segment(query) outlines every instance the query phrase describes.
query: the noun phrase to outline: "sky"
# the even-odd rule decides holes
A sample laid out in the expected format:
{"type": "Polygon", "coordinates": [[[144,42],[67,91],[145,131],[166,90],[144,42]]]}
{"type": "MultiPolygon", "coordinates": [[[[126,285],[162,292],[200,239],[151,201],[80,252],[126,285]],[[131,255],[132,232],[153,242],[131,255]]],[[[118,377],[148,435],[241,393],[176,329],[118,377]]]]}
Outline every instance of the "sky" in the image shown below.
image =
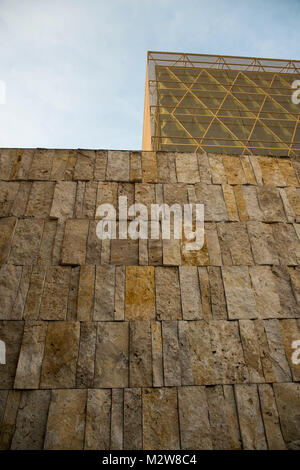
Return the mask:
{"type": "Polygon", "coordinates": [[[264,57],[290,59],[300,59],[300,0],[96,0],[0,0],[0,147],[43,148],[76,148],[141,150],[146,63],[147,50],[264,57]]]}

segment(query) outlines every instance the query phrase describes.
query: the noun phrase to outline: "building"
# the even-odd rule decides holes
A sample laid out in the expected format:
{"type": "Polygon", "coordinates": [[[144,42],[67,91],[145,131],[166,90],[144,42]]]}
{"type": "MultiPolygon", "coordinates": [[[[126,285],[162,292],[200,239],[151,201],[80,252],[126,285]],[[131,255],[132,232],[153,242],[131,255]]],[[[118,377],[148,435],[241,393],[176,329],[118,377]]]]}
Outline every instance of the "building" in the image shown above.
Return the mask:
{"type": "MultiPolygon", "coordinates": [[[[289,82],[297,76],[299,62],[272,61],[272,72],[261,71],[271,63],[265,59],[253,59],[251,75],[255,84],[244,83],[236,70],[221,68],[228,58],[195,55],[190,59],[222,64],[219,68],[181,67],[182,82],[171,78],[180,58],[187,63],[189,55],[163,54],[164,62],[157,66],[157,81],[153,84],[153,68],[149,64],[144,125],[144,151],[128,151],[65,149],[0,149],[0,449],[146,449],[300,449],[300,213],[299,108],[288,100],[289,82]],[[201,249],[188,251],[186,239],[97,239],[96,229],[98,220],[96,212],[100,204],[109,203],[118,208],[118,196],[127,196],[128,204],[205,204],[205,242],[201,249]],[[206,80],[197,84],[197,95],[189,82],[194,73],[206,80]],[[192,90],[185,99],[185,86],[192,90]],[[198,107],[200,94],[205,107],[198,107]],[[236,93],[242,96],[239,108],[236,93]],[[179,93],[183,99],[176,108],[179,93]],[[196,107],[194,115],[186,111],[196,107]]],[[[250,59],[239,58],[239,62],[249,65],[250,59]]]]}
{"type": "Polygon", "coordinates": [[[300,156],[299,106],[292,102],[293,82],[300,79],[300,61],[292,60],[285,60],[177,53],[148,52],[144,117],[143,150],[154,150],[192,152],[199,152],[287,156],[300,156]]]}

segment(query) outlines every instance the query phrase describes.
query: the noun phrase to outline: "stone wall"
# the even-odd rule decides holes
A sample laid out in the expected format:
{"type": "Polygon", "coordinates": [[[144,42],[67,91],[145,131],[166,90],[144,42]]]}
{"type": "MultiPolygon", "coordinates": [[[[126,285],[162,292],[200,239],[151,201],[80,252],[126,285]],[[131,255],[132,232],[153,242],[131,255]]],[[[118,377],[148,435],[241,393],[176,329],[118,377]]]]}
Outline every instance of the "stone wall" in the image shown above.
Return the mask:
{"type": "Polygon", "coordinates": [[[1,149],[0,154],[0,338],[6,344],[6,364],[0,364],[0,449],[27,449],[300,449],[300,365],[292,362],[292,342],[300,339],[300,188],[300,162],[284,158],[114,151],[1,149]],[[205,203],[205,243],[200,251],[187,251],[185,240],[99,240],[96,236],[95,208],[104,201],[117,205],[118,195],[127,195],[129,203],[205,203]]]}

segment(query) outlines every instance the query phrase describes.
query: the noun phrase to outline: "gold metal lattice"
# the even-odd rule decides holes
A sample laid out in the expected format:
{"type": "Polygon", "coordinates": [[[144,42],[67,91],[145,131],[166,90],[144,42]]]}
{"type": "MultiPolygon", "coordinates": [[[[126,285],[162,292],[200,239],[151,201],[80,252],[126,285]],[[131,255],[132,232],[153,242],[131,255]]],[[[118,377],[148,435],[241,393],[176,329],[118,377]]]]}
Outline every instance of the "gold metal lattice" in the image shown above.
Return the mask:
{"type": "Polygon", "coordinates": [[[148,52],[144,123],[143,148],[147,150],[158,150],[190,152],[201,151],[223,153],[289,155],[293,156],[300,155],[300,105],[292,103],[292,82],[300,78],[300,61],[205,55],[153,52],[148,52]]]}

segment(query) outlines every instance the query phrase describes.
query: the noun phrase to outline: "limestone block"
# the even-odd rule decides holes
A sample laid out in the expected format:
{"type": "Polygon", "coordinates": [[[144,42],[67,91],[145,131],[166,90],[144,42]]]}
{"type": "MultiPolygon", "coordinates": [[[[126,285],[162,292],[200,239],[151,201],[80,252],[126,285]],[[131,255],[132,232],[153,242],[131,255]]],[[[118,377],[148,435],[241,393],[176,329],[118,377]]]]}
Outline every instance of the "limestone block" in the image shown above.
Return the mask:
{"type": "Polygon", "coordinates": [[[155,270],[156,301],[156,314],[157,320],[179,320],[182,318],[181,309],[180,288],[179,283],[178,269],[171,267],[157,267],[155,270]]]}
{"type": "Polygon", "coordinates": [[[56,149],[54,152],[53,160],[50,179],[55,181],[64,180],[64,178],[66,167],[68,162],[69,154],[69,150],[61,149],[56,149]]]}
{"type": "Polygon", "coordinates": [[[261,360],[260,355],[260,351],[259,344],[255,328],[255,323],[250,320],[239,320],[240,334],[245,358],[245,362],[247,366],[249,374],[249,381],[252,383],[261,383],[265,382],[261,360]]]}
{"type": "Polygon", "coordinates": [[[181,385],[193,385],[194,383],[191,357],[189,337],[189,321],[178,321],[178,332],[179,354],[179,358],[181,370],[181,385]]]}
{"type": "Polygon", "coordinates": [[[124,387],[128,387],[128,357],[129,335],[128,322],[99,322],[98,327],[95,363],[95,372],[94,387],[101,388],[124,387]]]}
{"type": "Polygon", "coordinates": [[[80,272],[80,267],[71,267],[70,284],[68,302],[68,310],[67,317],[68,321],[73,321],[77,319],[77,301],[79,284],[80,272]]]}
{"type": "Polygon", "coordinates": [[[37,390],[33,391],[23,391],[21,397],[18,414],[17,415],[15,430],[11,445],[11,450],[42,450],[44,442],[51,392],[47,390],[37,390]]]}
{"type": "Polygon", "coordinates": [[[20,182],[18,191],[16,196],[11,207],[11,215],[15,216],[16,217],[21,217],[25,215],[28,200],[31,189],[32,183],[30,182],[29,182],[24,181],[20,182]]]}
{"type": "Polygon", "coordinates": [[[197,153],[198,163],[199,170],[200,180],[203,183],[210,184],[211,182],[211,175],[208,157],[206,153],[197,153]]]}
{"type": "Polygon", "coordinates": [[[66,223],[61,256],[62,260],[62,264],[69,264],[73,265],[80,264],[78,265],[85,264],[86,254],[86,248],[89,225],[89,220],[68,219],[66,223]]]}
{"type": "Polygon", "coordinates": [[[124,405],[124,389],[113,389],[112,392],[111,418],[111,437],[110,446],[111,450],[123,450],[123,440],[124,418],[124,411],[123,413],[124,405]]]}
{"type": "Polygon", "coordinates": [[[135,189],[135,201],[134,199],[135,204],[143,204],[147,207],[148,213],[148,219],[150,219],[151,215],[151,204],[155,204],[155,185],[147,183],[137,183],[134,185],[135,189]]]}
{"type": "MultiPolygon", "coordinates": [[[[111,242],[111,254],[110,263],[117,265],[124,265],[128,266],[133,265],[138,265],[139,261],[139,240],[127,239],[126,240],[120,239],[112,239],[111,242]]],[[[104,242],[109,240],[102,240],[102,253],[103,251],[104,242]]]]}
{"type": "Polygon", "coordinates": [[[262,320],[254,320],[253,322],[256,336],[258,341],[258,347],[259,349],[261,362],[266,383],[267,382],[275,382],[276,380],[271,354],[266,333],[265,326],[265,322],[262,320]]]}
{"type": "Polygon", "coordinates": [[[141,389],[137,388],[128,388],[124,390],[124,449],[135,450],[142,450],[142,406],[141,389]]]}
{"type": "Polygon", "coordinates": [[[257,388],[257,385],[243,385],[239,384],[235,386],[236,398],[243,444],[243,448],[247,450],[263,450],[267,449],[267,445],[261,413],[257,388]]]}
{"type": "Polygon", "coordinates": [[[267,384],[259,384],[258,387],[261,406],[262,413],[264,424],[268,445],[268,449],[273,450],[285,450],[286,448],[282,434],[276,403],[274,393],[271,385],[267,384]]]}
{"type": "Polygon", "coordinates": [[[35,149],[30,169],[28,175],[28,179],[33,180],[49,180],[51,172],[53,158],[56,150],[39,149],[35,149]]]}
{"type": "Polygon", "coordinates": [[[19,189],[20,184],[16,182],[12,182],[0,181],[0,217],[7,217],[11,215],[12,215],[12,208],[19,189]]]}
{"type": "Polygon", "coordinates": [[[95,151],[91,150],[78,150],[77,153],[77,158],[74,173],[74,180],[92,180],[93,178],[95,159],[95,151]]]}
{"type": "Polygon", "coordinates": [[[90,321],[93,319],[94,307],[94,301],[95,279],[95,267],[88,265],[82,265],[80,268],[80,275],[78,291],[78,295],[77,320],[82,321],[90,321]]]}
{"type": "MultiPolygon", "coordinates": [[[[221,266],[222,262],[221,250],[218,236],[217,227],[216,223],[205,223],[205,237],[208,251],[208,255],[206,258],[203,253],[203,265],[221,266]]],[[[205,251],[205,244],[203,248],[205,251]]]]}
{"type": "Polygon", "coordinates": [[[37,260],[43,229],[44,220],[38,219],[19,219],[15,231],[10,255],[10,259],[13,264],[21,265],[25,265],[32,264],[37,260]]]}
{"type": "Polygon", "coordinates": [[[225,200],[226,210],[228,215],[228,219],[231,221],[239,221],[239,217],[235,198],[233,187],[227,184],[223,184],[222,187],[224,199],[225,200]]]}
{"type": "Polygon", "coordinates": [[[210,164],[210,168],[212,179],[213,184],[226,184],[227,180],[223,163],[222,156],[213,154],[208,154],[209,164],[210,164]]]}
{"type": "Polygon", "coordinates": [[[199,284],[199,280],[198,276],[197,267],[191,266],[180,266],[179,269],[180,285],[182,304],[183,320],[196,320],[202,318],[202,313],[201,298],[199,284]]]}
{"type": "Polygon", "coordinates": [[[287,268],[283,266],[273,266],[272,270],[275,280],[277,286],[277,290],[280,300],[282,314],[281,316],[285,318],[299,318],[300,314],[300,310],[295,298],[295,292],[292,286],[290,277],[289,272],[287,268]]]}
{"type": "Polygon", "coordinates": [[[209,416],[210,432],[212,444],[213,449],[220,450],[230,450],[231,448],[230,436],[228,428],[227,421],[225,405],[225,400],[223,392],[223,387],[219,385],[211,387],[206,387],[205,390],[209,412],[209,416]]]}
{"type": "Polygon", "coordinates": [[[198,168],[198,163],[197,154],[193,153],[178,153],[175,158],[176,160],[176,169],[178,181],[180,183],[189,183],[191,184],[199,182],[200,180],[198,168]]]}
{"type": "Polygon", "coordinates": [[[215,364],[214,356],[211,345],[211,340],[210,331],[208,325],[203,319],[199,321],[188,322],[189,335],[190,351],[194,384],[197,385],[212,385],[218,383],[217,372],[215,364]]]}
{"type": "Polygon", "coordinates": [[[257,193],[260,207],[262,211],[263,215],[263,220],[266,222],[285,222],[286,220],[281,198],[278,190],[279,189],[271,186],[261,186],[257,188],[257,193]]]}
{"type": "Polygon", "coordinates": [[[245,362],[243,350],[239,334],[238,321],[230,321],[214,320],[208,324],[211,340],[211,349],[214,357],[215,367],[217,371],[217,379],[215,383],[221,383],[228,384],[249,382],[249,373],[245,362]]]}
{"type": "Polygon", "coordinates": [[[284,189],[285,193],[295,215],[296,222],[300,222],[300,192],[299,188],[291,187],[287,187],[285,188],[284,189]]]}
{"type": "Polygon", "coordinates": [[[255,263],[259,265],[270,264],[279,264],[279,260],[276,246],[274,238],[271,224],[267,224],[259,222],[249,221],[247,224],[247,228],[251,245],[253,255],[255,263]]]}
{"type": "Polygon", "coordinates": [[[24,318],[24,311],[29,287],[31,271],[31,267],[29,266],[25,266],[23,267],[22,268],[22,277],[21,277],[18,291],[16,299],[13,306],[12,313],[12,317],[17,320],[20,320],[24,318]]]}
{"type": "Polygon", "coordinates": [[[204,204],[204,215],[205,221],[224,221],[228,219],[226,208],[221,185],[208,185],[201,183],[195,185],[196,196],[198,204],[204,204]]]}
{"type": "Polygon", "coordinates": [[[123,151],[108,151],[107,169],[106,176],[106,180],[111,181],[129,181],[129,152],[123,151]]]}
{"type": "Polygon", "coordinates": [[[157,152],[156,156],[157,160],[157,167],[158,181],[162,183],[166,183],[170,181],[169,175],[168,158],[168,153],[166,152],[157,152]]]}
{"type": "Polygon", "coordinates": [[[152,366],[151,349],[152,351],[151,342],[151,323],[148,321],[139,321],[135,322],[130,322],[130,338],[129,342],[130,348],[130,364],[129,368],[130,372],[129,381],[130,387],[148,387],[152,386],[152,366]]]}
{"type": "Polygon", "coordinates": [[[162,324],[163,352],[164,378],[164,382],[165,386],[181,386],[181,372],[179,352],[178,329],[178,322],[174,321],[164,321],[162,324]]]}
{"type": "Polygon", "coordinates": [[[87,322],[85,321],[80,323],[80,341],[76,375],[76,388],[93,388],[94,378],[95,352],[96,348],[97,324],[96,322],[87,322]]]}
{"type": "Polygon", "coordinates": [[[96,153],[94,171],[94,179],[98,181],[105,181],[106,172],[107,160],[107,156],[108,152],[104,150],[97,150],[96,153]]]}
{"type": "Polygon", "coordinates": [[[68,162],[67,163],[64,177],[66,181],[70,181],[73,180],[74,172],[77,159],[77,150],[69,150],[68,162]]]}
{"type": "Polygon", "coordinates": [[[254,292],[256,306],[258,317],[262,319],[273,318],[280,318],[282,315],[282,311],[280,302],[280,298],[278,292],[278,288],[277,284],[270,267],[268,266],[251,266],[249,269],[251,280],[254,292]]]}
{"type": "Polygon", "coordinates": [[[253,155],[252,154],[249,158],[254,174],[258,185],[262,185],[263,184],[263,180],[262,171],[258,161],[257,157],[253,155]]]}
{"type": "Polygon", "coordinates": [[[30,283],[27,297],[24,312],[24,316],[25,320],[39,320],[39,315],[41,302],[43,291],[46,273],[46,268],[42,266],[43,267],[34,267],[32,271],[30,279],[30,283]]]}
{"type": "Polygon", "coordinates": [[[234,394],[234,390],[232,385],[224,385],[223,390],[225,401],[224,401],[226,417],[227,421],[228,433],[231,445],[231,449],[236,450],[241,449],[242,447],[238,417],[235,397],[234,394]]]}
{"type": "Polygon", "coordinates": [[[52,266],[47,268],[47,271],[40,311],[40,319],[45,320],[65,320],[67,315],[67,308],[70,278],[70,267],[52,266]]]}
{"type": "Polygon", "coordinates": [[[276,382],[287,382],[292,381],[291,371],[287,360],[283,344],[282,334],[280,329],[279,322],[276,318],[271,320],[265,320],[264,323],[266,333],[271,357],[273,365],[273,369],[276,377],[276,382]]]}
{"type": "Polygon", "coordinates": [[[8,265],[6,264],[0,267],[0,320],[16,320],[21,319],[14,316],[13,311],[13,307],[16,300],[17,294],[22,273],[22,267],[20,266],[8,265]]]}
{"type": "Polygon", "coordinates": [[[242,191],[246,206],[246,209],[250,220],[261,221],[265,218],[264,217],[263,213],[259,204],[257,193],[257,187],[255,186],[250,186],[246,185],[242,187],[242,191]]]}
{"type": "Polygon", "coordinates": [[[55,186],[53,201],[50,214],[50,217],[56,218],[64,220],[73,217],[75,202],[77,185],[75,182],[67,181],[59,181],[55,186]]]}
{"type": "Polygon", "coordinates": [[[0,365],[0,389],[9,389],[13,388],[15,376],[23,334],[24,322],[20,321],[0,321],[0,339],[5,343],[6,355],[6,365],[0,365]]]}
{"type": "Polygon", "coordinates": [[[40,265],[51,265],[52,263],[53,257],[52,257],[57,228],[57,220],[45,220],[44,224],[44,228],[42,238],[39,252],[38,263],[40,265]]]}
{"type": "Polygon", "coordinates": [[[235,185],[237,186],[233,186],[233,189],[237,206],[239,215],[239,219],[243,222],[248,220],[249,218],[245,201],[242,190],[242,186],[240,185],[235,185]]]}
{"type": "MultiPolygon", "coordinates": [[[[86,260],[86,264],[93,265],[97,265],[101,264],[101,258],[102,240],[99,239],[96,232],[97,223],[99,222],[90,219],[89,224],[89,228],[87,242],[86,260]]],[[[108,241],[110,240],[105,240],[108,241]]]]}
{"type": "Polygon", "coordinates": [[[55,182],[48,182],[34,181],[32,184],[26,210],[26,216],[40,218],[49,217],[54,192],[55,182]]]}
{"type": "Polygon", "coordinates": [[[251,252],[250,244],[245,224],[237,222],[227,223],[222,222],[217,224],[218,235],[221,248],[222,256],[224,265],[253,265],[253,260],[251,252]]]}
{"type": "Polygon", "coordinates": [[[80,326],[79,322],[62,322],[56,321],[54,322],[49,322],[48,326],[45,349],[45,353],[42,367],[40,388],[71,388],[75,386],[76,367],[78,355],[79,340],[80,326]]]}
{"type": "Polygon", "coordinates": [[[274,384],[274,390],[280,421],[282,432],[287,448],[291,450],[299,450],[300,446],[300,425],[299,421],[300,409],[300,383],[288,383],[286,384],[274,384]]]}
{"type": "Polygon", "coordinates": [[[223,155],[223,163],[228,184],[233,185],[237,185],[246,184],[247,180],[244,171],[240,157],[231,156],[223,155]]]}
{"type": "Polygon", "coordinates": [[[232,267],[223,267],[222,272],[226,296],[229,319],[246,319],[257,318],[257,311],[255,299],[251,286],[249,271],[247,266],[236,266],[232,267]]]}
{"type": "MultiPolygon", "coordinates": [[[[18,149],[17,152],[17,160],[15,160],[14,165],[13,167],[10,175],[11,179],[22,180],[26,180],[28,177],[28,173],[31,166],[34,150],[32,149],[18,149]]],[[[10,159],[11,161],[14,159],[10,159]]]]}
{"type": "Polygon", "coordinates": [[[125,317],[128,321],[154,319],[155,317],[155,304],[154,281],[154,267],[150,266],[128,266],[126,269],[126,298],[125,317]]]}
{"type": "Polygon", "coordinates": [[[118,184],[114,182],[99,182],[98,184],[96,209],[97,209],[99,205],[109,203],[107,204],[112,204],[116,209],[117,205],[117,200],[118,184]]]}
{"type": "Polygon", "coordinates": [[[88,390],[87,399],[86,424],[85,429],[85,437],[84,450],[108,450],[110,447],[110,433],[111,411],[111,390],[98,389],[100,390],[88,390]]]}
{"type": "MultiPolygon", "coordinates": [[[[208,268],[203,267],[199,267],[198,270],[199,279],[202,305],[202,309],[203,317],[206,321],[208,321],[212,319],[212,305],[211,307],[212,302],[210,288],[210,283],[208,273],[208,268]]],[[[223,299],[225,302],[224,293],[223,295],[223,299]]],[[[225,307],[225,312],[226,310],[226,305],[225,307]]]]}
{"type": "Polygon", "coordinates": [[[47,322],[26,322],[24,328],[24,333],[15,377],[14,388],[19,389],[38,389],[39,387],[41,370],[44,353],[46,335],[47,331],[47,322]]]}
{"type": "Polygon", "coordinates": [[[295,170],[294,169],[290,160],[291,159],[278,158],[277,161],[281,174],[282,174],[287,186],[299,186],[295,170]]]}
{"type": "Polygon", "coordinates": [[[257,159],[261,169],[263,180],[265,185],[270,186],[286,186],[286,184],[277,162],[273,157],[265,157],[259,156],[257,159]]]}
{"type": "Polygon", "coordinates": [[[15,427],[15,423],[21,396],[21,392],[19,391],[10,390],[8,393],[5,411],[1,425],[0,434],[0,450],[10,450],[11,442],[13,438],[15,427]]]}
{"type": "Polygon", "coordinates": [[[146,450],[150,449],[161,450],[165,449],[170,450],[179,449],[180,447],[179,429],[177,403],[177,392],[176,388],[169,388],[151,389],[144,388],[142,391],[143,427],[143,448],[146,450]]]}
{"type": "Polygon", "coordinates": [[[83,449],[84,441],[85,419],[85,411],[87,398],[86,395],[87,394],[86,390],[72,389],[68,390],[54,390],[52,391],[44,447],[45,450],[79,450],[83,449]]]}
{"type": "MultiPolygon", "coordinates": [[[[131,152],[130,155],[130,181],[133,182],[142,182],[142,156],[140,152],[131,152]]],[[[148,171],[147,162],[145,167],[144,165],[145,170],[145,177],[147,180],[148,176],[148,171]]],[[[151,169],[149,176],[151,175],[151,169]]],[[[151,168],[151,164],[150,167],[151,168]]]]}
{"type": "Polygon", "coordinates": [[[82,217],[85,218],[94,218],[95,216],[95,210],[96,202],[97,190],[98,182],[88,181],[85,185],[85,190],[83,203],[82,208],[82,217]]]}
{"type": "Polygon", "coordinates": [[[119,321],[120,321],[124,320],[125,316],[125,286],[126,278],[125,267],[123,266],[118,266],[116,267],[115,278],[115,295],[114,316],[114,320],[119,321]]]}
{"type": "Polygon", "coordinates": [[[210,421],[206,396],[204,387],[192,387],[187,386],[178,388],[178,401],[179,413],[180,427],[181,443],[182,449],[206,450],[210,450],[213,448],[210,425],[210,421]]]}
{"type": "Polygon", "coordinates": [[[151,321],[151,328],[152,350],[152,369],[153,383],[153,387],[163,387],[163,365],[162,358],[163,354],[162,347],[162,339],[161,322],[155,321],[151,321]]]}
{"type": "Polygon", "coordinates": [[[219,267],[211,266],[207,268],[208,270],[209,281],[210,293],[210,298],[212,315],[214,320],[221,319],[227,319],[227,313],[226,306],[225,295],[222,277],[221,270],[219,267]]]}
{"type": "Polygon", "coordinates": [[[257,183],[250,160],[250,157],[247,155],[242,155],[241,158],[240,156],[242,165],[245,175],[247,184],[252,185],[256,185],[257,183]]]}
{"type": "Polygon", "coordinates": [[[275,242],[281,264],[286,265],[295,265],[299,264],[300,256],[300,246],[298,238],[296,233],[292,224],[277,223],[272,225],[272,229],[275,242]]]}
{"type": "Polygon", "coordinates": [[[157,166],[156,153],[154,152],[142,152],[142,181],[145,182],[157,182],[157,166]]]}

